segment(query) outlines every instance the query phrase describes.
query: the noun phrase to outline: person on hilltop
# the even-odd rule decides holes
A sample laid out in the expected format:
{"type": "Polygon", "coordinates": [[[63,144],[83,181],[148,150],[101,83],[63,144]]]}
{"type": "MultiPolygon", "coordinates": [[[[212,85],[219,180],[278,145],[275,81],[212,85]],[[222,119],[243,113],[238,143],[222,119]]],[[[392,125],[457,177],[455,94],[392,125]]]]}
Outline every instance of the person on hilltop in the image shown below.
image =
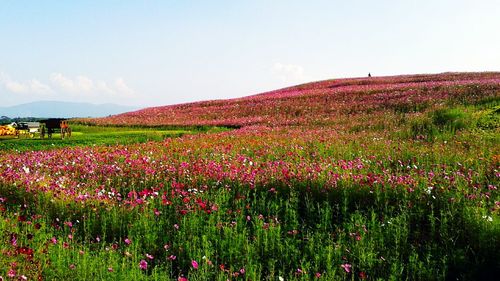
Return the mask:
{"type": "Polygon", "coordinates": [[[368,74],[368,77],[372,77],[370,71],[368,74]]]}

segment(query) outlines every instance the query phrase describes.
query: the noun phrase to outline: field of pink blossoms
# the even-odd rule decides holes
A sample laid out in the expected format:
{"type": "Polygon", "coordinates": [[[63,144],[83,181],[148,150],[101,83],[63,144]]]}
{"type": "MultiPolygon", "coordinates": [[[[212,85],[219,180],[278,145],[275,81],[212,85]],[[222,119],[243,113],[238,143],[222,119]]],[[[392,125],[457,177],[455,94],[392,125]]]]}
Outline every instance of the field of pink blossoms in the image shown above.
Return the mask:
{"type": "Polygon", "coordinates": [[[100,119],[74,120],[82,124],[156,126],[227,126],[233,130],[213,133],[208,132],[137,144],[70,147],[28,152],[0,151],[0,280],[376,280],[497,280],[500,271],[500,73],[447,73],[441,74],[331,80],[311,83],[239,99],[202,102],[153,108],[100,119]]]}

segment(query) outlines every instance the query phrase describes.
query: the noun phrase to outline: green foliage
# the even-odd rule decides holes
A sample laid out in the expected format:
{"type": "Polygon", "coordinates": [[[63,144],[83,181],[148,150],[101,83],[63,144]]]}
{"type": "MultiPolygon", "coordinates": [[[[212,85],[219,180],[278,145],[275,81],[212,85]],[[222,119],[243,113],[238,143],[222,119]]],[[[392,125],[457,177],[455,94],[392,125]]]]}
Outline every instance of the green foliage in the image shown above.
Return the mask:
{"type": "Polygon", "coordinates": [[[410,123],[410,129],[409,127],[410,135],[414,138],[423,138],[431,141],[437,138],[442,138],[446,139],[457,133],[457,132],[474,126],[473,115],[465,108],[456,107],[458,108],[440,108],[415,118],[410,123]]]}
{"type": "MultiPolygon", "coordinates": [[[[0,151],[5,150],[27,151],[34,150],[44,150],[64,147],[79,146],[111,145],[141,143],[149,141],[160,141],[169,137],[179,137],[185,134],[203,132],[201,131],[175,130],[162,128],[132,127],[114,127],[81,125],[75,124],[71,126],[72,130],[72,138],[61,139],[60,134],[54,134],[52,139],[44,138],[46,139],[23,137],[18,138],[8,137],[0,137],[0,151]]],[[[217,127],[209,130],[218,131],[224,130],[217,127]]]]}
{"type": "MultiPolygon", "coordinates": [[[[174,279],[180,275],[188,275],[195,280],[213,280],[229,278],[244,267],[245,277],[254,280],[275,280],[280,276],[290,280],[312,280],[317,272],[328,280],[350,280],[364,274],[389,280],[405,280],[484,279],[496,272],[500,256],[495,246],[500,242],[500,222],[497,216],[491,216],[485,208],[477,207],[472,201],[460,200],[450,203],[448,194],[408,193],[403,190],[388,190],[382,185],[369,192],[347,183],[326,195],[319,182],[310,189],[299,185],[291,189],[284,186],[262,186],[252,190],[232,182],[233,189],[214,189],[203,197],[216,202],[220,208],[214,215],[196,211],[180,217],[171,206],[164,206],[157,202],[140,209],[128,210],[103,206],[90,206],[86,208],[70,202],[60,206],[47,201],[27,205],[35,208],[22,208],[29,198],[2,191],[2,196],[7,196],[9,212],[5,214],[9,220],[0,220],[0,233],[18,233],[18,244],[36,247],[38,262],[46,262],[42,275],[46,279],[72,278],[78,280],[99,279],[103,280],[128,279],[151,280],[167,278],[174,279]],[[35,219],[32,224],[10,222],[18,220],[18,215],[29,216],[43,211],[54,214],[35,219]],[[138,267],[139,263],[146,253],[155,257],[148,261],[150,268],[145,275],[138,267]],[[352,273],[345,272],[341,266],[348,262],[352,267],[352,273]],[[191,260],[197,260],[201,268],[195,271],[191,266],[191,260]],[[33,233],[37,240],[26,239],[25,233],[33,233]],[[276,188],[276,194],[269,196],[270,187],[276,188]],[[51,250],[48,255],[41,254],[44,248],[51,250]],[[71,229],[64,224],[69,221],[74,222],[71,229]],[[33,224],[43,225],[40,229],[34,229],[33,224]],[[53,236],[57,238],[57,243],[49,242],[53,236]],[[126,238],[133,242],[129,245],[123,242],[126,238]],[[70,233],[79,239],[68,239],[70,233]],[[154,208],[161,212],[158,216],[154,214],[154,208]],[[480,262],[481,267],[469,266],[480,262]],[[175,254],[175,261],[168,258],[175,254]],[[220,270],[222,264],[227,271],[220,270]],[[61,226],[55,229],[49,225],[61,226]]],[[[10,259],[6,255],[0,261],[2,268],[9,268],[10,259]]],[[[2,248],[9,244],[8,235],[3,235],[2,248]]],[[[8,271],[0,269],[0,275],[5,276],[8,271]]],[[[27,262],[24,273],[31,267],[27,262]]]]}
{"type": "Polygon", "coordinates": [[[477,126],[482,129],[492,130],[496,129],[500,127],[500,105],[498,105],[494,107],[493,108],[482,111],[477,114],[477,126]]]}
{"type": "Polygon", "coordinates": [[[467,112],[460,108],[452,108],[450,109],[446,108],[444,109],[439,109],[434,111],[431,115],[432,124],[436,126],[442,130],[447,130],[453,132],[466,128],[468,124],[467,123],[470,116],[467,112]]]}
{"type": "MultiPolygon", "coordinates": [[[[336,132],[326,139],[323,131],[314,132],[313,137],[301,139],[288,133],[274,139],[258,131],[251,136],[221,133],[225,128],[183,130],[179,128],[99,127],[74,124],[74,137],[68,140],[35,140],[31,139],[1,140],[0,145],[7,155],[18,153],[11,150],[38,150],[69,146],[110,145],[162,140],[166,137],[205,132],[216,133],[200,139],[199,147],[192,147],[191,136],[171,140],[172,154],[150,156],[166,168],[169,162],[188,163],[192,161],[201,166],[206,162],[233,159],[218,179],[201,177],[192,170],[171,169],[176,177],[146,176],[135,170],[123,178],[102,174],[104,180],[91,188],[122,193],[123,201],[76,200],[64,197],[57,198],[50,192],[33,192],[20,187],[20,183],[0,184],[0,274],[5,279],[14,263],[17,274],[25,274],[29,279],[62,280],[176,280],[182,275],[192,280],[306,280],[316,280],[318,273],[322,280],[394,280],[494,280],[500,271],[500,248],[499,183],[498,171],[500,153],[497,134],[499,109],[496,98],[470,101],[464,93],[464,106],[419,109],[404,106],[382,115],[366,115],[341,119],[348,129],[336,132]],[[293,171],[297,176],[289,180],[279,180],[283,170],[276,169],[276,178],[250,187],[239,178],[230,176],[242,161],[252,161],[262,169],[272,169],[271,165],[293,162],[301,167],[293,171]],[[125,204],[129,192],[160,187],[158,196],[147,195],[141,205],[125,204]],[[162,194],[172,194],[174,181],[187,183],[183,189],[189,196],[174,195],[171,203],[162,201],[162,194]],[[333,185],[325,175],[307,167],[327,170],[338,177],[333,185]],[[198,209],[196,200],[206,202],[217,208],[198,209]],[[148,268],[143,270],[138,267],[142,259],[148,262],[148,268]],[[348,167],[352,159],[361,166],[348,167]],[[20,252],[32,248],[33,256],[20,252]],[[198,270],[192,267],[193,260],[199,264],[198,270]],[[318,174],[314,179],[306,178],[308,174],[318,174]],[[204,191],[193,194],[194,187],[204,191]]],[[[127,168],[121,157],[111,164],[127,168]]]]}

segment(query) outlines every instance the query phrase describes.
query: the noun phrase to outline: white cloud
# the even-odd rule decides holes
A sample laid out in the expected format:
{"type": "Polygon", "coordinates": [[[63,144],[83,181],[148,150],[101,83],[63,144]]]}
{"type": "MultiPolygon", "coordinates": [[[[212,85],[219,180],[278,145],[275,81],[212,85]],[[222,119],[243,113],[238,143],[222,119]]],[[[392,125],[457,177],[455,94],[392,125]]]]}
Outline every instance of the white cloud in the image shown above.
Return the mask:
{"type": "Polygon", "coordinates": [[[113,83],[109,84],[103,81],[95,81],[86,76],[80,75],[74,78],[68,77],[60,73],[51,73],[50,79],[54,86],[59,89],[63,93],[70,94],[74,96],[100,96],[105,95],[109,96],[130,97],[135,95],[135,91],[127,85],[123,78],[116,78],[113,83]]]}
{"type": "Polygon", "coordinates": [[[17,94],[30,94],[45,95],[53,93],[53,91],[51,87],[43,83],[36,79],[34,79],[27,81],[21,82],[11,79],[10,76],[4,73],[0,73],[0,85],[2,85],[10,92],[17,94]]]}
{"type": "Polygon", "coordinates": [[[27,85],[14,81],[8,81],[4,84],[7,89],[8,90],[14,93],[23,93],[27,92],[29,87],[27,85]]]}
{"type": "Polygon", "coordinates": [[[47,82],[36,79],[21,81],[13,79],[6,73],[0,71],[0,96],[4,103],[12,103],[27,102],[37,100],[62,100],[81,101],[97,103],[111,102],[115,102],[120,99],[132,99],[137,98],[135,92],[126,82],[123,78],[118,77],[110,81],[95,80],[87,76],[81,75],[71,77],[61,73],[53,73],[48,77],[47,82]]]}
{"type": "Polygon", "coordinates": [[[97,81],[96,83],[96,87],[98,90],[99,91],[105,93],[109,95],[113,95],[114,93],[113,89],[112,89],[108,86],[106,82],[102,81],[97,81]]]}
{"type": "Polygon", "coordinates": [[[272,70],[271,68],[273,74],[279,78],[282,82],[291,83],[299,83],[304,82],[308,80],[305,74],[304,75],[304,70],[301,66],[292,64],[285,64],[277,62],[273,65],[272,70]]]}
{"type": "Polygon", "coordinates": [[[73,94],[88,93],[94,91],[94,85],[93,81],[89,78],[84,76],[78,76],[74,79],[69,78],[60,73],[53,73],[50,77],[51,82],[62,91],[73,94]]]}
{"type": "Polygon", "coordinates": [[[127,96],[133,96],[135,95],[135,91],[128,86],[125,82],[123,78],[117,78],[115,81],[115,88],[121,93],[127,96]]]}
{"type": "Polygon", "coordinates": [[[38,93],[52,93],[53,91],[51,87],[35,79],[34,79],[30,81],[30,87],[33,92],[38,93]]]}

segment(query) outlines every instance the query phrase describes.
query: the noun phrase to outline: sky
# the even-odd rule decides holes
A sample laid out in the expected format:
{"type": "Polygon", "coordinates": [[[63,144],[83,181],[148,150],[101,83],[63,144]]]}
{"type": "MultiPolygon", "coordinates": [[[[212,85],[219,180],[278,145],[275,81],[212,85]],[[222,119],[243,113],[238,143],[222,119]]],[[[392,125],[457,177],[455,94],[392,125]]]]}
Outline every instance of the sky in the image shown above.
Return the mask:
{"type": "Polygon", "coordinates": [[[334,1],[257,0],[197,1],[182,0],[58,1],[0,0],[0,107],[42,100],[121,104],[141,107],[165,105],[205,100],[241,97],[310,81],[348,77],[362,77],[371,72],[372,76],[459,71],[500,71],[500,0],[465,0],[376,1],[370,0],[334,1]]]}

